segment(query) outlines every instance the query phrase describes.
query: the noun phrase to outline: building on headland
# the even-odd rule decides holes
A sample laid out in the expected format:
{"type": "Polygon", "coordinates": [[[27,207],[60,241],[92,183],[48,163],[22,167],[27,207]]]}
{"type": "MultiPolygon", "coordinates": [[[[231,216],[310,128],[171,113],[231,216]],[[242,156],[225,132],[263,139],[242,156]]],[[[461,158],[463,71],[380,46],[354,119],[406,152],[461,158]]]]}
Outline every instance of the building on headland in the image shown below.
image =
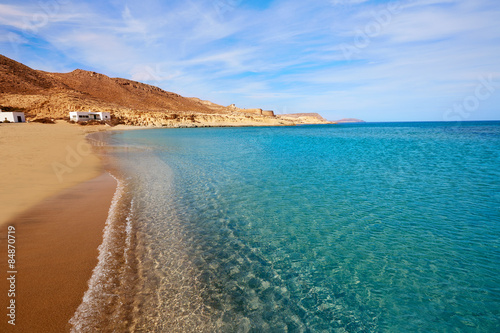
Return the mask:
{"type": "Polygon", "coordinates": [[[248,113],[257,115],[261,115],[274,117],[275,116],[274,111],[270,110],[263,110],[259,108],[256,108],[244,109],[236,107],[235,104],[232,104],[227,107],[231,110],[239,112],[248,113]]]}
{"type": "Polygon", "coordinates": [[[95,112],[87,111],[89,112],[83,111],[75,111],[73,112],[69,112],[70,120],[77,122],[90,121],[88,120],[106,121],[111,119],[110,112],[95,112]]]}
{"type": "Polygon", "coordinates": [[[5,122],[5,121],[17,123],[24,122],[26,121],[25,118],[24,112],[1,112],[1,109],[0,112],[0,122],[5,122]]]}

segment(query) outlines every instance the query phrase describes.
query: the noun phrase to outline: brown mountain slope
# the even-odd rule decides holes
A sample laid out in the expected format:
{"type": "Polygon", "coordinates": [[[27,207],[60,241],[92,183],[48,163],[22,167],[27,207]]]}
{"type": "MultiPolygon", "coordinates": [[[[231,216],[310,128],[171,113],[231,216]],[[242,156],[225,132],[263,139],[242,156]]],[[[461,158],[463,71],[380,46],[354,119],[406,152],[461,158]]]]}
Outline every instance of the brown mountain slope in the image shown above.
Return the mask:
{"type": "Polygon", "coordinates": [[[100,101],[138,110],[171,111],[188,111],[206,113],[213,112],[208,108],[201,103],[189,98],[183,97],[177,94],[165,91],[157,87],[121,78],[111,78],[102,74],[78,69],[69,73],[48,73],[49,76],[64,84],[73,90],[100,101]]]}
{"type": "MultiPolygon", "coordinates": [[[[174,93],[165,91],[157,87],[121,78],[111,78],[105,75],[78,69],[68,73],[50,73],[33,69],[0,54],[0,94],[10,102],[21,99],[19,95],[24,95],[24,102],[17,106],[23,108],[31,108],[24,103],[29,100],[50,106],[47,114],[51,114],[55,117],[62,117],[70,110],[75,110],[100,107],[124,108],[142,111],[150,111],[212,113],[227,113],[228,111],[225,107],[212,103],[208,106],[198,99],[184,97],[174,93]],[[12,98],[14,94],[17,98],[12,98]]],[[[39,105],[33,105],[35,113],[38,114],[39,105]]]]}
{"type": "Polygon", "coordinates": [[[61,82],[53,79],[44,72],[31,69],[31,68],[4,56],[0,54],[0,93],[28,94],[41,93],[49,89],[58,88],[64,88],[61,82]]]}
{"type": "Polygon", "coordinates": [[[121,78],[111,78],[102,74],[78,69],[68,73],[51,73],[33,69],[0,54],[0,108],[12,110],[24,111],[28,120],[46,117],[58,119],[68,119],[69,111],[104,111],[111,112],[112,117],[126,124],[148,126],[192,126],[293,125],[299,123],[322,123],[321,116],[296,118],[275,117],[272,111],[264,111],[260,109],[243,109],[232,106],[227,107],[196,98],[189,98],[146,84],[121,78]]]}

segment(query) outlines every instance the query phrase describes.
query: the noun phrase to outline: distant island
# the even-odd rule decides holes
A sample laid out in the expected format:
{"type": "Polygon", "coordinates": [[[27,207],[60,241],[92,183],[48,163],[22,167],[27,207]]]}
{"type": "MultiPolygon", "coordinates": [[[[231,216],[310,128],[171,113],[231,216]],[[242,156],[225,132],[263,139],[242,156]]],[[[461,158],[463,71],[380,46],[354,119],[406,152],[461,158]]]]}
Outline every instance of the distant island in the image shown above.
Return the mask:
{"type": "Polygon", "coordinates": [[[354,118],[344,118],[339,120],[333,121],[336,123],[363,123],[366,121],[354,118]]]}

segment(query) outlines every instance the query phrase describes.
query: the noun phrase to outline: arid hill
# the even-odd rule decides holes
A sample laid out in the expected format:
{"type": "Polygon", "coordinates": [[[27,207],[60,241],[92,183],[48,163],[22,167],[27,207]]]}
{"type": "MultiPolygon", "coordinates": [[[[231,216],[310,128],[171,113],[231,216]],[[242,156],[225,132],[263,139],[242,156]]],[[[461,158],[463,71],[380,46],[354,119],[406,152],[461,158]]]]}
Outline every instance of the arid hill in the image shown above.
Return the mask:
{"type": "Polygon", "coordinates": [[[0,93],[21,94],[37,94],[45,92],[52,89],[69,89],[64,84],[50,77],[46,72],[34,70],[27,66],[1,55],[0,56],[0,93]]]}
{"type": "MultiPolygon", "coordinates": [[[[274,116],[273,112],[259,109],[241,109],[233,105],[226,107],[196,98],[187,98],[154,86],[121,78],[111,78],[102,74],[78,69],[68,73],[51,73],[33,69],[0,54],[0,108],[24,111],[28,119],[43,118],[66,119],[69,111],[110,111],[113,118],[127,124],[149,126],[172,126],[187,125],[191,126],[252,125],[291,125],[305,121],[297,121],[292,118],[283,118],[274,116]]],[[[311,119],[307,121],[320,121],[311,119]]]]}
{"type": "Polygon", "coordinates": [[[86,95],[92,98],[106,103],[115,104],[124,107],[141,110],[161,111],[161,110],[184,111],[191,111],[205,113],[211,113],[214,111],[199,101],[192,99],[183,97],[174,93],[165,91],[157,87],[121,78],[110,78],[105,75],[78,69],[68,73],[47,73],[47,75],[61,82],[72,90],[86,95]]]}
{"type": "Polygon", "coordinates": [[[279,115],[284,119],[288,119],[296,121],[300,121],[302,123],[314,123],[325,124],[332,123],[322,117],[320,114],[316,113],[296,113],[292,114],[285,114],[279,115]]]}

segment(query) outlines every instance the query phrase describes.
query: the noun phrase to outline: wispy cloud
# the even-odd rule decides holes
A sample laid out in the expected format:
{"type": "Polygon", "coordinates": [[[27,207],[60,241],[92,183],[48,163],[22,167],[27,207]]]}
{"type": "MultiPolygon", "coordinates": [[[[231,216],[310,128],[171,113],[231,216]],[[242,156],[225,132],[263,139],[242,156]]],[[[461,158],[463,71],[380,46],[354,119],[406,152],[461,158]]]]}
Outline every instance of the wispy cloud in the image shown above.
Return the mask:
{"type": "MultiPolygon", "coordinates": [[[[469,94],[479,75],[490,74],[500,83],[500,6],[496,0],[403,0],[399,1],[353,0],[312,0],[307,2],[291,0],[250,2],[235,0],[202,0],[172,1],[148,0],[124,3],[103,1],[77,2],[66,0],[49,0],[43,7],[41,1],[8,1],[0,6],[0,45],[2,53],[30,65],[59,70],[80,67],[142,81],[189,96],[196,96],[223,104],[235,103],[244,107],[259,107],[301,112],[322,112],[326,117],[350,116],[373,120],[440,120],[445,108],[469,94]],[[352,54],[346,58],[346,44],[352,54]]],[[[500,118],[500,95],[495,93],[472,117],[478,119],[500,118]]]]}

